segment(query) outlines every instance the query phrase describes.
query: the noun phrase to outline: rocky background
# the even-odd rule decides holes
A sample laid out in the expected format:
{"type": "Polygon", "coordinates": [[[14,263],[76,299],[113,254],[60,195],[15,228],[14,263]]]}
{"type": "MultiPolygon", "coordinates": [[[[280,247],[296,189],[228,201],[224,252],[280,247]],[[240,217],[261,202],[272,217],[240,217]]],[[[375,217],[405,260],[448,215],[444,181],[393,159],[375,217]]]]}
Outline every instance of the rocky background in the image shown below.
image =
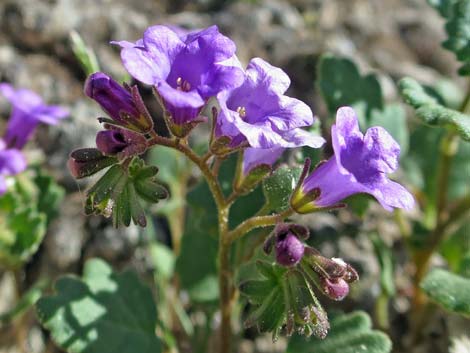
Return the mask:
{"type": "MultiPolygon", "coordinates": [[[[327,51],[353,58],[365,70],[374,70],[379,74],[386,100],[398,100],[395,82],[403,76],[410,76],[422,82],[431,84],[444,76],[454,77],[457,65],[452,55],[441,48],[440,43],[445,37],[442,19],[423,0],[139,0],[0,0],[0,81],[12,82],[16,87],[29,88],[41,94],[47,102],[69,106],[72,115],[57,127],[41,128],[29,149],[32,157],[42,158],[49,171],[67,191],[60,215],[54,222],[41,249],[26,269],[23,280],[25,287],[42,273],[53,277],[65,272],[79,272],[85,258],[99,256],[120,267],[133,263],[135,267],[145,269],[145,256],[139,252],[139,230],[132,228],[116,230],[103,218],[84,218],[82,210],[84,183],[77,184],[65,167],[69,152],[74,148],[92,146],[99,126],[95,118],[102,114],[98,106],[81,93],[85,76],[71,49],[69,35],[72,30],[76,30],[96,53],[102,70],[119,79],[126,79],[127,75],[120,61],[118,49],[108,43],[112,40],[137,40],[151,24],[171,24],[189,28],[200,28],[215,24],[237,43],[239,59],[246,64],[251,57],[259,56],[284,69],[293,80],[289,94],[307,102],[319,116],[325,115],[326,111],[314,86],[316,62],[321,54],[327,51]]],[[[57,352],[31,316],[30,329],[19,338],[6,329],[0,330],[0,352],[57,352]],[[14,343],[19,341],[25,343],[22,348],[14,343]]],[[[377,264],[367,239],[351,240],[344,236],[338,246],[340,257],[347,253],[349,259],[365,262],[372,275],[377,272],[377,264]]],[[[441,327],[429,328],[433,338],[415,352],[448,352],[448,342],[438,339],[443,334],[441,327]]],[[[12,298],[11,278],[5,274],[0,278],[0,312],[10,305],[12,298]]],[[[396,302],[396,323],[391,334],[399,340],[407,330],[399,314],[407,309],[407,301],[396,302]]],[[[240,348],[244,352],[270,352],[270,338],[244,342],[240,348]]],[[[327,215],[311,221],[336,233],[345,232],[337,218],[327,215]]],[[[375,292],[372,286],[362,297],[362,307],[370,310],[375,292]]],[[[0,118],[8,118],[8,107],[3,100],[0,104],[0,118]]],[[[383,224],[393,238],[394,224],[383,224]]],[[[282,352],[282,342],[275,348],[282,352]]],[[[367,278],[361,286],[368,287],[367,278]]]]}

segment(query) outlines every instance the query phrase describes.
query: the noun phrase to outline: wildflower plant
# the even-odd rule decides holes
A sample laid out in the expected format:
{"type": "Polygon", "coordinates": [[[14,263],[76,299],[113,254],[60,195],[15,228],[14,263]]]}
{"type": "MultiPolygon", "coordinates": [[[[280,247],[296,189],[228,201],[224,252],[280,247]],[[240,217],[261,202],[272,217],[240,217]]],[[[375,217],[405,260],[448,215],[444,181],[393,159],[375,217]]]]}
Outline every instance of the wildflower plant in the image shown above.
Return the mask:
{"type": "MultiPolygon", "coordinates": [[[[412,265],[412,342],[419,341],[429,298],[452,312],[469,316],[468,278],[469,248],[460,251],[454,263],[441,252],[452,272],[441,269],[429,271],[432,256],[447,244],[453,252],[457,247],[448,236],[464,222],[470,208],[468,178],[463,181],[450,172],[452,161],[468,161],[470,89],[455,107],[438,88],[424,87],[409,77],[398,82],[403,97],[425,124],[436,127],[434,131],[415,122],[409,129],[403,105],[384,102],[378,79],[374,74],[362,75],[353,61],[327,54],[319,58],[317,88],[322,95],[329,115],[321,118],[325,137],[318,134],[319,119],[307,104],[286,94],[291,84],[288,74],[261,58],[252,58],[245,67],[236,56],[236,44],[215,26],[195,31],[180,30],[158,24],[147,29],[138,41],[113,41],[133,82],[121,83],[97,69],[96,59],[87,58],[88,49],[75,48],[82,63],[88,64],[84,93],[101,107],[106,116],[97,118],[103,129],[96,134],[96,145],[72,150],[67,167],[76,179],[92,177],[92,184],[85,192],[84,212],[111,218],[115,227],[139,225],[147,239],[156,295],[131,272],[116,273],[103,260],[88,260],[81,278],[67,276],[56,281],[53,294],[44,296],[36,304],[38,317],[57,345],[72,353],[141,352],[177,352],[183,345],[180,340],[191,343],[194,352],[235,352],[241,329],[271,333],[273,342],[285,335],[288,341],[286,352],[391,352],[391,340],[383,333],[372,329],[370,316],[363,312],[343,314],[330,310],[332,302],[346,300],[360,280],[362,268],[316,246],[316,233],[307,227],[305,214],[329,212],[335,215],[347,206],[363,219],[373,201],[376,205],[374,211],[391,215],[398,225],[412,265]],[[171,235],[171,249],[155,240],[155,213],[166,217],[171,235]],[[430,171],[429,152],[440,155],[436,181],[425,177],[430,171]],[[162,112],[161,122],[142,93],[151,91],[162,112]],[[198,310],[204,311],[205,323],[196,326],[198,310]],[[421,143],[431,130],[433,147],[421,143]],[[244,325],[233,325],[238,318],[244,325]]],[[[450,38],[444,44],[464,64],[458,73],[468,76],[468,0],[429,1],[446,19],[450,38]]],[[[376,228],[370,238],[380,267],[380,294],[374,309],[374,319],[379,327],[387,330],[389,301],[396,295],[392,254],[376,228]]],[[[28,129],[15,132],[13,121],[0,145],[0,193],[3,180],[27,168],[20,150],[31,134],[28,129]]],[[[12,119],[26,113],[28,123],[55,122],[65,114],[56,107],[45,107],[38,99],[18,104],[11,87],[4,85],[3,92],[15,107],[12,119]]]]}
{"type": "MultiPolygon", "coordinates": [[[[195,189],[211,195],[214,204],[200,211],[207,233],[216,233],[217,285],[214,298],[218,298],[221,318],[218,352],[232,351],[232,319],[235,299],[239,290],[254,307],[245,321],[245,327],[256,326],[262,331],[272,332],[275,340],[282,332],[289,336],[295,332],[308,336],[326,337],[330,327],[327,311],[322,306],[320,296],[342,301],[347,295],[350,287],[359,277],[357,271],[343,260],[325,257],[317,249],[305,244],[310,232],[304,226],[288,221],[292,215],[335,209],[350,195],[361,193],[373,194],[388,211],[394,208],[412,209],[414,198],[403,186],[388,179],[387,174],[396,171],[400,146],[382,127],[369,128],[365,136],[360,132],[356,114],[351,107],[342,107],[337,112],[336,123],[332,128],[334,155],[310,171],[308,158],[303,173],[288,173],[267,187],[284,168],[277,168],[278,161],[287,150],[300,147],[317,149],[323,146],[326,139],[308,130],[316,120],[309,106],[298,99],[284,95],[290,84],[288,74],[260,58],[253,58],[244,70],[237,58],[235,44],[215,27],[187,33],[177,33],[165,26],[154,26],[145,31],[143,38],[134,43],[124,41],[112,42],[120,46],[123,64],[133,78],[152,87],[156,100],[160,103],[168,131],[161,133],[154,130],[154,122],[140,95],[137,85],[121,85],[101,71],[91,74],[85,84],[85,94],[96,101],[108,116],[99,120],[105,129],[96,135],[96,148],[86,148],[73,151],[69,161],[69,169],[76,178],[88,177],[102,170],[108,169],[87,192],[85,212],[112,217],[115,226],[128,225],[132,222],[143,227],[147,226],[145,204],[159,202],[169,195],[158,181],[158,167],[145,163],[143,154],[156,147],[155,154],[165,151],[160,146],[172,149],[182,154],[198,168],[206,184],[195,189]],[[258,260],[256,273],[263,279],[248,279],[236,284],[232,249],[258,229],[266,229],[261,236],[266,238],[263,259],[258,260]],[[200,124],[210,124],[210,134],[203,153],[195,150],[191,143],[192,132],[200,124]],[[254,196],[259,208],[250,214],[243,211],[243,200],[254,196]],[[216,231],[210,229],[215,215],[216,231]],[[223,168],[231,168],[233,172],[225,173],[223,168]],[[264,196],[259,194],[259,188],[264,188],[264,196]],[[277,199],[282,191],[286,195],[281,199],[277,199]]],[[[46,314],[57,300],[52,297],[39,302],[39,315],[48,328],[58,319],[46,314]]],[[[73,351],[73,346],[65,346],[62,336],[57,336],[57,343],[73,351]]],[[[187,285],[188,279],[183,275],[181,279],[183,287],[187,285]]],[[[184,234],[185,238],[210,234],[184,234]]],[[[62,284],[57,284],[58,296],[62,295],[62,284]]],[[[177,249],[182,257],[187,248],[177,249]]],[[[176,266],[188,266],[180,259],[176,266]]],[[[195,198],[194,203],[208,202],[195,198]]],[[[188,232],[201,233],[189,227],[188,232]]]]}

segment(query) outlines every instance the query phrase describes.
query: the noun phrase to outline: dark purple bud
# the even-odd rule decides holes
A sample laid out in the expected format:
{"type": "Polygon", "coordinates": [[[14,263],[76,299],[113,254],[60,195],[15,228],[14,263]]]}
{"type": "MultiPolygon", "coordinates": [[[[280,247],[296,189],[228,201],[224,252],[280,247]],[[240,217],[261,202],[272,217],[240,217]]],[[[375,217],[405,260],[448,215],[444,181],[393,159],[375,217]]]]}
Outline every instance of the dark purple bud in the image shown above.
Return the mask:
{"type": "Polygon", "coordinates": [[[93,175],[95,173],[111,165],[117,163],[116,158],[104,156],[100,150],[93,148],[85,148],[73,151],[70,155],[68,162],[68,167],[72,175],[77,179],[78,179],[93,175]]]}
{"type": "Polygon", "coordinates": [[[325,294],[330,298],[337,301],[343,300],[347,296],[349,292],[349,285],[343,278],[333,279],[321,278],[321,283],[324,294],[325,294]]]}
{"type": "Polygon", "coordinates": [[[304,252],[304,245],[297,237],[293,232],[289,232],[287,233],[282,233],[277,235],[275,247],[276,255],[276,259],[278,264],[288,267],[293,266],[300,262],[303,256],[304,252]]]}
{"type": "Polygon", "coordinates": [[[144,133],[151,131],[153,127],[153,122],[143,103],[136,86],[127,89],[105,74],[100,71],[89,76],[85,84],[85,94],[99,103],[102,108],[114,121],[118,125],[137,131],[144,133]]]}
{"type": "Polygon", "coordinates": [[[114,155],[118,153],[123,151],[128,145],[123,135],[120,131],[114,130],[104,130],[106,131],[101,131],[97,133],[96,140],[96,145],[100,151],[107,155],[114,155]]]}
{"type": "Polygon", "coordinates": [[[120,159],[144,153],[147,147],[146,141],[145,137],[138,133],[128,130],[116,128],[111,128],[110,130],[100,131],[96,137],[96,144],[99,150],[106,155],[117,155],[120,159]]]}

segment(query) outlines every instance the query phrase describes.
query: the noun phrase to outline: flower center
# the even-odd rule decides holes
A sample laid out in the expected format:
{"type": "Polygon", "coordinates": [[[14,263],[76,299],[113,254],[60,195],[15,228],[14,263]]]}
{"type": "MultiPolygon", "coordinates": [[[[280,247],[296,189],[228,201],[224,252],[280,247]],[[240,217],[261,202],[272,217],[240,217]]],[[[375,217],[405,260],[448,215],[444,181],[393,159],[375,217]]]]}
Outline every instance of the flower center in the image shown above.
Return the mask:
{"type": "Polygon", "coordinates": [[[242,119],[246,117],[246,108],[243,106],[239,106],[236,110],[239,115],[242,119]]]}
{"type": "Polygon", "coordinates": [[[183,79],[182,77],[178,77],[176,81],[177,88],[175,89],[186,92],[190,91],[191,87],[191,85],[188,81],[184,80],[183,79]]]}

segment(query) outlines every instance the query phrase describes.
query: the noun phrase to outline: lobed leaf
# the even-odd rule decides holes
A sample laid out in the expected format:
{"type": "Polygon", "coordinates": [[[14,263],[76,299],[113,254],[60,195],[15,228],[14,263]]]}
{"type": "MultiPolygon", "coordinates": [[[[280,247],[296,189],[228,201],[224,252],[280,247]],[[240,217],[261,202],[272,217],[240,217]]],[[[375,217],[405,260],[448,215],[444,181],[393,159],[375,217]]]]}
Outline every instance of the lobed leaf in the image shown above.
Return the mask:
{"type": "Polygon", "coordinates": [[[455,53],[457,59],[463,63],[463,66],[458,70],[459,74],[463,76],[470,75],[470,0],[428,0],[428,3],[435,8],[446,21],[445,28],[449,38],[442,43],[443,47],[455,53]]]}
{"type": "Polygon", "coordinates": [[[55,343],[63,349],[70,353],[135,353],[154,353],[163,352],[159,338],[154,335],[157,322],[157,312],[151,290],[142,284],[134,273],[128,272],[117,274],[112,271],[111,267],[102,260],[92,259],[86,263],[82,278],[67,276],[60,278],[55,285],[56,293],[51,296],[41,298],[36,305],[38,317],[42,325],[49,330],[55,343]]]}
{"type": "Polygon", "coordinates": [[[442,269],[434,269],[423,280],[420,285],[423,291],[434,301],[446,309],[461,315],[470,316],[470,279],[457,275],[442,269]]]}
{"type": "Polygon", "coordinates": [[[470,116],[445,107],[439,104],[435,97],[430,96],[418,82],[410,78],[404,78],[399,83],[399,87],[404,100],[415,109],[417,116],[425,123],[432,126],[451,126],[456,129],[462,139],[466,141],[470,142],[470,116]]]}

